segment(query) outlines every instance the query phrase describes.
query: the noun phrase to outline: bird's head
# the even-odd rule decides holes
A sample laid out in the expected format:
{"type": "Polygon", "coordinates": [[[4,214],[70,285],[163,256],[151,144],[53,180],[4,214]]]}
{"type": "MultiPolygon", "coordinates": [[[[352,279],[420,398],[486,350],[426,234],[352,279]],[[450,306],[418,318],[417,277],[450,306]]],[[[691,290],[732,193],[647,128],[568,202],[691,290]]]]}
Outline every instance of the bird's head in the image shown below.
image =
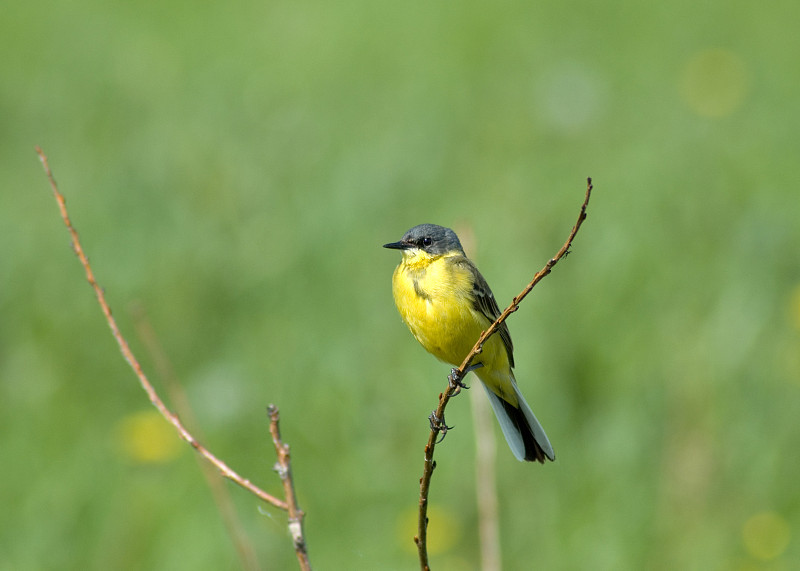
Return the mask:
{"type": "Polygon", "coordinates": [[[463,249],[457,236],[453,230],[433,224],[422,224],[409,229],[400,241],[384,244],[385,248],[401,250],[404,260],[408,261],[418,257],[425,259],[436,258],[452,252],[463,254],[463,249]]]}

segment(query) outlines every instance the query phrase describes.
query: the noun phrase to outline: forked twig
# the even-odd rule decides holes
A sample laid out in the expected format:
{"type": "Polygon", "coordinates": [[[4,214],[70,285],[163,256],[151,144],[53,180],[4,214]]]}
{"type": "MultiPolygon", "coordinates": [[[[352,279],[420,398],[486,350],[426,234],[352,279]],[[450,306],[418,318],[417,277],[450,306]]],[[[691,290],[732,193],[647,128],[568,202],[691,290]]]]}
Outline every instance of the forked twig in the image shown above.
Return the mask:
{"type": "Polygon", "coordinates": [[[274,467],[282,482],[288,507],[288,524],[294,547],[302,571],[310,571],[311,567],[308,559],[307,548],[303,532],[303,524],[304,512],[298,507],[291,470],[289,445],[282,442],[279,429],[279,412],[276,406],[269,405],[267,411],[270,418],[270,431],[278,457],[277,461],[274,467]]]}
{"type": "MultiPolygon", "coordinates": [[[[302,531],[302,513],[297,507],[291,482],[292,494],[284,501],[264,491],[245,478],[241,476],[197,441],[194,437],[184,426],[176,414],[169,410],[148,379],[117,324],[106,300],[104,290],[98,285],[92,269],[75,229],[68,214],[65,198],[59,190],[44,153],[37,145],[36,151],[41,161],[60,211],[61,216],[71,238],[72,247],[85,271],[87,280],[93,289],[107,322],[123,356],[133,370],[150,401],[165,419],[172,424],[181,438],[187,442],[219,471],[222,476],[232,481],[264,501],[277,508],[289,512],[289,526],[293,539],[297,556],[303,570],[310,569],[305,542],[302,531]]],[[[277,408],[270,404],[270,429],[278,458],[279,473],[284,484],[284,488],[288,490],[285,478],[291,479],[288,448],[280,439],[277,408]]]]}
{"type": "MultiPolygon", "coordinates": [[[[553,267],[567,254],[576,235],[586,217],[586,212],[593,188],[591,178],[588,177],[586,194],[577,220],[563,246],[545,265],[540,271],[536,273],[531,281],[491,325],[483,332],[470,352],[452,376],[457,379],[463,379],[473,360],[486,342],[498,329],[498,328],[513,312],[517,311],[521,302],[540,281],[551,272],[553,267]]],[[[428,497],[432,475],[436,465],[433,459],[434,451],[440,431],[448,429],[441,423],[432,421],[429,439],[425,447],[423,475],[420,480],[420,488],[418,522],[418,532],[414,539],[417,546],[421,570],[426,571],[430,570],[427,549],[427,517],[428,497]]],[[[450,399],[461,390],[460,386],[448,379],[448,385],[444,392],[440,394],[438,407],[431,417],[437,419],[444,419],[445,409],[450,399]]]]}

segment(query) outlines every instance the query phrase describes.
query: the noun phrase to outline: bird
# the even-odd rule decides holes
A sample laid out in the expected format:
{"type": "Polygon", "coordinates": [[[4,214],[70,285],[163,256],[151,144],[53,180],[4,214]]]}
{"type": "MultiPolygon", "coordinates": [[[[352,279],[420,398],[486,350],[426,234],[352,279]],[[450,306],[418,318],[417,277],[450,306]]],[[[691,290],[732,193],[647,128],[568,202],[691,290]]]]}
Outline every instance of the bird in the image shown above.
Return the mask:
{"type": "MultiPolygon", "coordinates": [[[[407,231],[400,241],[384,244],[384,248],[400,250],[402,257],[392,276],[393,298],[402,319],[421,346],[441,361],[457,366],[461,364],[480,336],[501,313],[490,287],[475,265],[466,255],[459,239],[452,229],[433,224],[420,224],[407,231]]],[[[470,368],[477,376],[485,390],[509,447],[519,461],[542,462],[555,460],[553,448],[540,423],[519,390],[513,371],[514,363],[512,339],[505,321],[486,342],[470,368]]]]}

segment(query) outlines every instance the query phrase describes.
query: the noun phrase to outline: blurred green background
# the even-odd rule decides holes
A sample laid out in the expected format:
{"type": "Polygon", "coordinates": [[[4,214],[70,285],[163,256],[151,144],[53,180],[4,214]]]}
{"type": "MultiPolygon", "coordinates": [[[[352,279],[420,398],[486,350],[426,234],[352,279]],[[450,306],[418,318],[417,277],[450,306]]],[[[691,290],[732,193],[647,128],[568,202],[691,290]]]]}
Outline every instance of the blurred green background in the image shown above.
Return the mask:
{"type": "MultiPolygon", "coordinates": [[[[290,444],[312,561],[318,569],[415,569],[417,562],[411,537],[430,411],[450,369],[424,353],[401,323],[391,300],[390,276],[399,256],[380,247],[420,222],[456,227],[503,306],[562,244],[577,214],[589,174],[597,190],[572,254],[539,286],[509,323],[516,345],[517,377],[555,446],[558,462],[544,466],[516,463],[495,426],[503,561],[507,569],[791,569],[800,566],[800,133],[797,2],[564,3],[526,2],[107,2],[6,3],[0,10],[0,226],[0,453],[0,569],[237,569],[241,565],[192,452],[158,418],[118,352],[73,252],[33,146],[44,148],[98,276],[124,332],[162,393],[166,390],[133,317],[143,307],[201,426],[205,444],[242,474],[276,494],[280,491],[265,413],[267,402],[281,407],[283,435],[290,444]]],[[[472,418],[466,396],[450,403],[447,420],[457,427],[438,450],[432,493],[432,561],[434,569],[478,569],[472,418]]],[[[227,483],[241,526],[263,569],[296,568],[283,514],[227,483]]]]}

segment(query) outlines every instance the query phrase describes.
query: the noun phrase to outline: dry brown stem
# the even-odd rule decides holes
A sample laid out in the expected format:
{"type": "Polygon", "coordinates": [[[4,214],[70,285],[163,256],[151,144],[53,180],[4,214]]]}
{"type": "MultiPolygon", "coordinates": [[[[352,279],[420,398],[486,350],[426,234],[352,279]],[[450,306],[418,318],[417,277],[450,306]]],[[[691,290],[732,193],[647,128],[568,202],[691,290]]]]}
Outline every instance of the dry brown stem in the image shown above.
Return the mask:
{"type": "Polygon", "coordinates": [[[291,476],[290,460],[287,445],[280,440],[278,410],[270,404],[270,429],[278,458],[276,466],[287,494],[287,501],[282,500],[262,490],[247,479],[241,476],[197,441],[193,435],[186,429],[176,414],[169,410],[148,379],[125,338],[120,331],[105,297],[104,291],[98,284],[77,233],[68,214],[65,198],[59,190],[44,153],[37,145],[36,151],[41,161],[60,211],[61,216],[71,238],[72,246],[85,272],[86,278],[93,289],[107,322],[123,356],[133,370],[150,401],[160,413],[175,429],[180,437],[191,445],[196,451],[216,468],[222,476],[232,481],[264,501],[277,508],[289,512],[289,528],[301,567],[304,571],[310,569],[305,541],[302,530],[302,513],[297,507],[291,476]]]}
{"type": "Polygon", "coordinates": [[[304,512],[298,507],[291,470],[289,445],[282,442],[279,429],[279,412],[276,406],[269,405],[267,411],[270,418],[270,431],[278,458],[274,468],[281,480],[284,488],[284,493],[288,507],[288,524],[294,547],[300,567],[304,571],[310,571],[311,567],[308,557],[306,544],[303,532],[303,524],[304,512]]]}
{"type": "MultiPolygon", "coordinates": [[[[434,451],[440,431],[447,430],[443,422],[445,409],[450,399],[460,391],[458,384],[448,379],[448,385],[444,392],[440,394],[438,407],[431,416],[432,420],[429,439],[425,447],[423,475],[420,480],[420,489],[418,519],[418,532],[414,539],[417,546],[421,570],[426,571],[430,569],[427,550],[427,514],[428,500],[431,478],[436,465],[433,459],[434,451]]],[[[513,312],[517,311],[521,302],[540,281],[551,272],[553,267],[567,254],[577,233],[586,217],[586,212],[593,188],[591,178],[588,178],[585,197],[577,220],[564,244],[561,248],[532,279],[519,295],[513,298],[512,302],[479,338],[473,348],[452,376],[458,379],[463,378],[472,362],[490,336],[496,332],[498,328],[513,312]]]]}

